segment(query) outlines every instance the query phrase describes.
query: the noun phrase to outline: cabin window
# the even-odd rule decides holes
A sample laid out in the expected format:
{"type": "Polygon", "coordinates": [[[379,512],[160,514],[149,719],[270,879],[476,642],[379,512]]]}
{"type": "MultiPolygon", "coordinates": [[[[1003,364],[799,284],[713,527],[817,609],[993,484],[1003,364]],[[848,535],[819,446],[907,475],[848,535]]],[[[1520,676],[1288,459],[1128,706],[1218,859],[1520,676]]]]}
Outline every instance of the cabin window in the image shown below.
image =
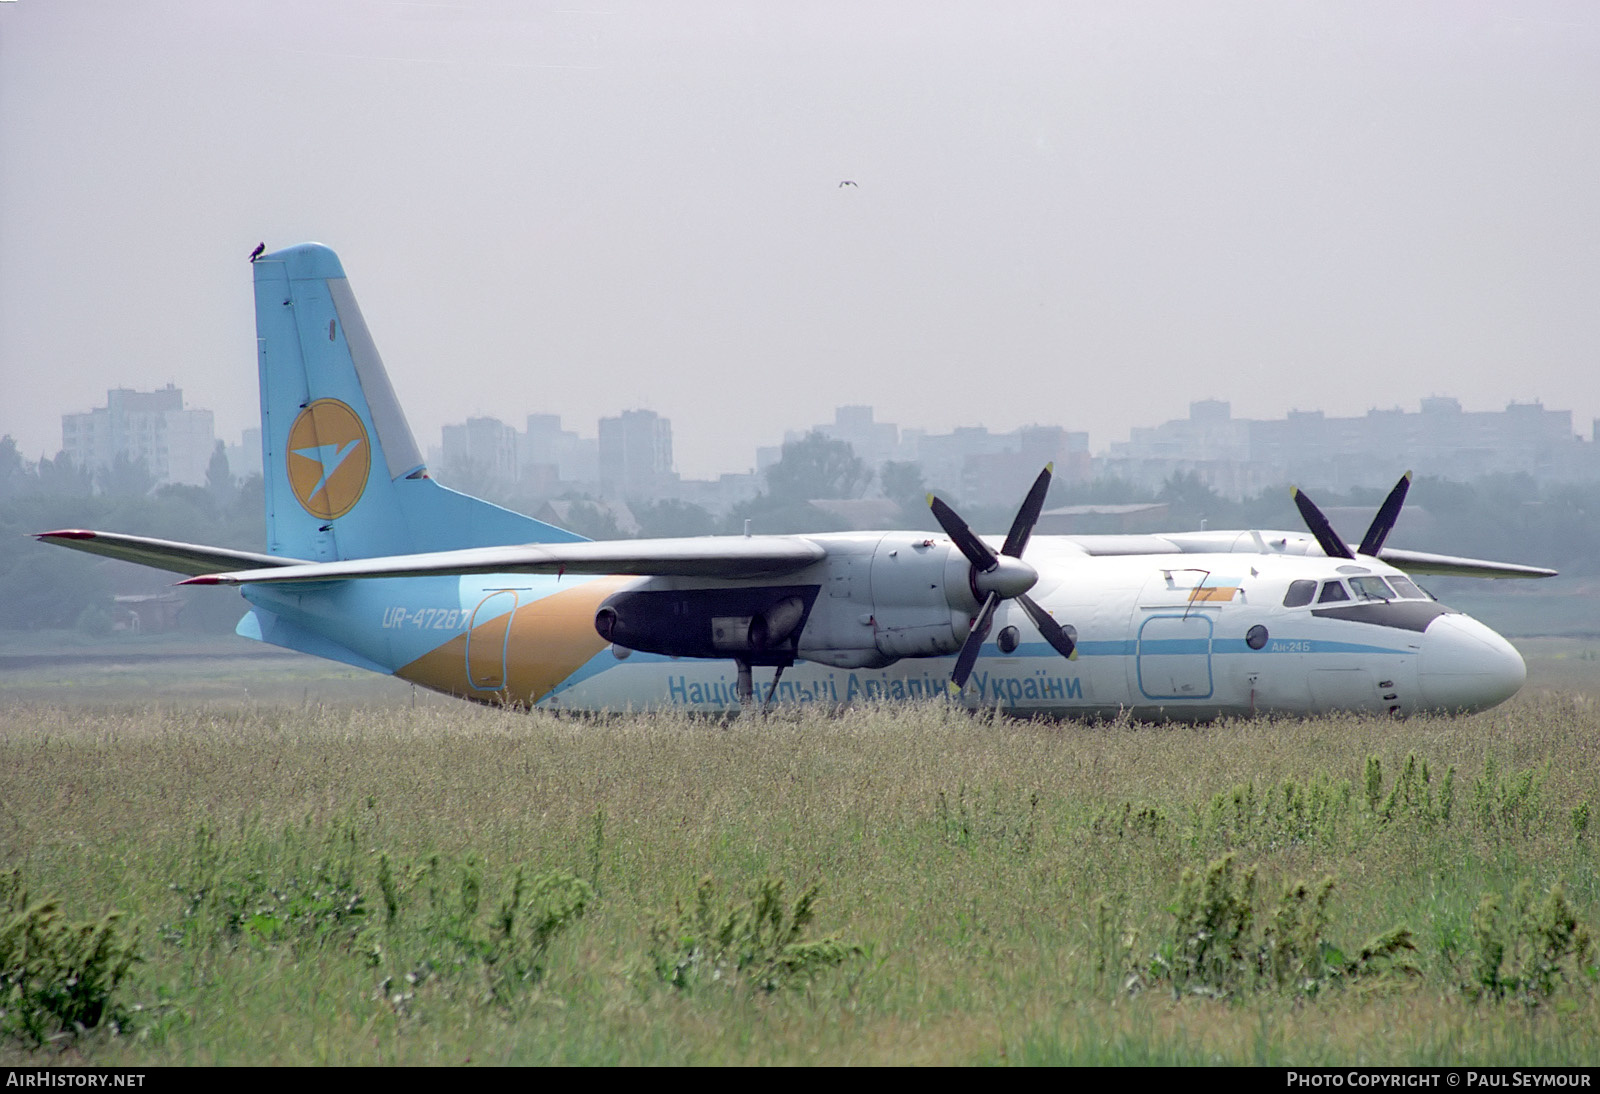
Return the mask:
{"type": "Polygon", "coordinates": [[[1407,599],[1429,599],[1428,595],[1408,578],[1399,576],[1390,577],[1389,582],[1400,596],[1407,599]]]}
{"type": "Polygon", "coordinates": [[[1246,634],[1246,643],[1252,650],[1260,650],[1266,645],[1269,635],[1266,627],[1258,624],[1251,627],[1246,634]]]}
{"type": "Polygon", "coordinates": [[[1316,582],[1311,580],[1296,580],[1291,583],[1283,600],[1283,607],[1300,607],[1311,603],[1316,589],[1316,582]]]}
{"type": "Polygon", "coordinates": [[[1387,601],[1395,598],[1395,594],[1381,577],[1370,576],[1351,578],[1350,582],[1357,599],[1387,601]]]}
{"type": "Polygon", "coordinates": [[[1318,601],[1321,603],[1337,602],[1350,600],[1350,596],[1340,581],[1332,580],[1323,583],[1318,601]]]}

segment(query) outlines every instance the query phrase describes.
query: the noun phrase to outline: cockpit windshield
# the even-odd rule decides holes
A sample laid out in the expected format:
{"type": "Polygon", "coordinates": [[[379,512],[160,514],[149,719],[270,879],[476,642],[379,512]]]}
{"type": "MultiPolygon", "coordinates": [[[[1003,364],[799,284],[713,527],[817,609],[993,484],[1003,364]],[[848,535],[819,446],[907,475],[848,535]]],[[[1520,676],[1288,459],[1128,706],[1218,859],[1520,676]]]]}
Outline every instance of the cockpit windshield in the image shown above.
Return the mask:
{"type": "Polygon", "coordinates": [[[1303,607],[1316,603],[1324,604],[1351,601],[1388,601],[1400,599],[1429,600],[1433,598],[1408,578],[1400,575],[1384,576],[1352,576],[1344,580],[1332,579],[1321,582],[1305,579],[1296,580],[1290,583],[1282,602],[1286,608],[1303,607]]]}
{"type": "Polygon", "coordinates": [[[1318,599],[1319,603],[1347,601],[1351,599],[1342,582],[1335,580],[1330,580],[1323,583],[1318,599]]]}
{"type": "Polygon", "coordinates": [[[1396,594],[1382,578],[1374,576],[1352,577],[1349,583],[1357,600],[1380,600],[1385,601],[1396,599],[1396,594]]]}
{"type": "Polygon", "coordinates": [[[1388,580],[1400,597],[1407,599],[1433,599],[1430,595],[1406,577],[1400,576],[1392,576],[1388,580]]]}

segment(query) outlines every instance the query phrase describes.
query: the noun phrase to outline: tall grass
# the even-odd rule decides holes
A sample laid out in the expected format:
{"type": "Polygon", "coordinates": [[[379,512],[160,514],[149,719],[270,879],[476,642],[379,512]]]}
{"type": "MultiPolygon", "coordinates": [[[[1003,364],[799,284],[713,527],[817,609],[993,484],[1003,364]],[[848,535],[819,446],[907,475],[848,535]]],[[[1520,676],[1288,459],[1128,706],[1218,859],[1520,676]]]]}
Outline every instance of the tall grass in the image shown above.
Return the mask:
{"type": "Polygon", "coordinates": [[[1600,922],[1600,886],[1587,816],[1600,794],[1600,714],[1586,702],[1545,694],[1473,718],[1263,720],[1192,727],[1026,723],[956,713],[940,705],[791,712],[726,724],[673,715],[573,718],[456,706],[384,709],[12,706],[0,711],[0,865],[81,922],[118,910],[142,958],[114,988],[121,1032],[89,1027],[40,1047],[0,1041],[0,1060],[38,1060],[56,1052],[97,1063],[972,1063],[977,1062],[1600,1063],[1594,948],[1579,944],[1600,922]],[[1215,907],[1250,920],[1228,953],[1206,951],[1212,981],[1164,974],[1206,917],[1204,878],[1226,857],[1232,879],[1215,907]],[[1402,938],[1382,961],[1368,943],[1402,938]],[[1487,951],[1503,955],[1486,981],[1487,951]]]}

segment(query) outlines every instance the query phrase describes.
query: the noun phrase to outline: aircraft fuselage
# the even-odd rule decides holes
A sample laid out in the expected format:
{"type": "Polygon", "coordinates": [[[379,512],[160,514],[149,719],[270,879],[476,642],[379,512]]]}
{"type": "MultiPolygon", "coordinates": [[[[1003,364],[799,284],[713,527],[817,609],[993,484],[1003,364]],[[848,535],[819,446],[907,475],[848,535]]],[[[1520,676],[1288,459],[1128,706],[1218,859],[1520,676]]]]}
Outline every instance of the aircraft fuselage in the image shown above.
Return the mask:
{"type": "MultiPolygon", "coordinates": [[[[805,619],[783,654],[753,657],[758,664],[794,663],[781,675],[773,701],[836,704],[942,696],[977,601],[952,595],[942,573],[965,566],[942,537],[893,531],[813,536],[829,548],[825,562],[770,580],[499,575],[371,580],[318,586],[244,586],[258,625],[300,628],[299,649],[320,634],[328,648],[312,650],[470,700],[565,709],[604,710],[675,708],[711,714],[738,711],[735,662],[740,632],[760,602],[801,601],[805,619]],[[659,593],[662,604],[691,615],[678,622],[644,615],[642,649],[603,639],[594,622],[603,604],[646,605],[659,593]]],[[[1003,601],[962,701],[1020,716],[1133,717],[1184,720],[1348,710],[1395,714],[1484,709],[1516,693],[1526,674],[1518,652],[1490,628],[1427,597],[1398,570],[1379,561],[1244,553],[1086,557],[1068,540],[1040,536],[1029,550],[1041,576],[1033,596],[1060,623],[1076,629],[1078,657],[1058,657],[1015,604],[1003,601]]],[[[767,698],[771,671],[756,670],[757,696],[767,698]]]]}

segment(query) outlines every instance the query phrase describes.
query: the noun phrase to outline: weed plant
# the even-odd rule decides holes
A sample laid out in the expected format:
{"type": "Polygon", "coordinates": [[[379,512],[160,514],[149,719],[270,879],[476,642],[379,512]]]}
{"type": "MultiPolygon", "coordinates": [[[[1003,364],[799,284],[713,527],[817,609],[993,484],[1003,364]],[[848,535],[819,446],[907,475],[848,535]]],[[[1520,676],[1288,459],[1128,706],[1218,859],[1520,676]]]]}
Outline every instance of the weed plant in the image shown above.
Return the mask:
{"type": "Polygon", "coordinates": [[[136,941],[123,932],[120,913],[109,912],[97,920],[70,922],[55,898],[32,899],[16,869],[0,875],[0,1037],[10,1037],[33,1047],[66,1040],[101,1026],[118,1027],[128,1015],[113,997],[138,958],[136,941]]]}
{"type": "Polygon", "coordinates": [[[708,876],[699,883],[693,910],[678,909],[676,924],[660,923],[652,929],[651,962],[656,976],[664,983],[683,992],[715,985],[735,989],[746,986],[767,993],[787,986],[808,984],[824,971],[864,955],[861,947],[833,935],[813,940],[804,937],[814,917],[820,885],[807,886],[790,908],[785,905],[782,879],[766,878],[755,884],[747,900],[736,901],[722,911],[716,881],[708,876]]]}

